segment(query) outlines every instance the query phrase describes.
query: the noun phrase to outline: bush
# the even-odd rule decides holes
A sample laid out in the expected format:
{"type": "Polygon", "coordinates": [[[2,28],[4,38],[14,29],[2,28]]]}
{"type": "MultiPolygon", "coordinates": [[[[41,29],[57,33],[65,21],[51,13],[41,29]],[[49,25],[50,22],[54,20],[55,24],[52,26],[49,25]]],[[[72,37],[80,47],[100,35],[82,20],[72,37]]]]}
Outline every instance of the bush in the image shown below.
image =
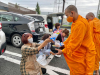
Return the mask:
{"type": "Polygon", "coordinates": [[[100,18],[100,13],[98,16],[99,20],[100,18]]]}

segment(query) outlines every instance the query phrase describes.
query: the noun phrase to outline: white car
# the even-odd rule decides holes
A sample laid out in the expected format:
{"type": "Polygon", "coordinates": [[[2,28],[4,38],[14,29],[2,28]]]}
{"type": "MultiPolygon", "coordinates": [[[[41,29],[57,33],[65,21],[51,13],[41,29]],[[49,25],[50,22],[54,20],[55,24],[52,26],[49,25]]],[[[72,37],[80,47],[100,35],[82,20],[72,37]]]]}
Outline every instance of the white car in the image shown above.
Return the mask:
{"type": "Polygon", "coordinates": [[[45,31],[46,33],[50,33],[49,32],[47,21],[47,15],[34,14],[24,14],[30,16],[37,19],[41,21],[44,21],[45,31]]]}
{"type": "Polygon", "coordinates": [[[1,55],[5,52],[6,48],[6,38],[5,34],[2,30],[2,24],[0,22],[0,55],[1,55]]]}

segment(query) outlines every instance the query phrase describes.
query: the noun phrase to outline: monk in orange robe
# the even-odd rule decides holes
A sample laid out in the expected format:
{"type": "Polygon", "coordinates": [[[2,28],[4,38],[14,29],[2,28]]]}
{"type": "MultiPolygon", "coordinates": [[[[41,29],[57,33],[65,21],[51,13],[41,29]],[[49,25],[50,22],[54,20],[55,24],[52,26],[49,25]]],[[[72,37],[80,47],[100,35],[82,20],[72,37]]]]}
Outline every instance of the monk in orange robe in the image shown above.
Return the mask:
{"type": "Polygon", "coordinates": [[[74,5],[70,5],[66,8],[65,13],[66,17],[67,15],[67,21],[69,22],[73,22],[71,28],[71,33],[67,40],[63,42],[64,44],[64,48],[63,50],[59,49],[55,49],[57,50],[58,50],[57,56],[58,55],[64,54],[65,59],[70,69],[70,75],[93,75],[95,60],[96,50],[95,52],[95,47],[90,31],[91,33],[88,21],[80,15],[78,13],[77,9],[74,5]]]}
{"type": "Polygon", "coordinates": [[[99,75],[99,66],[100,52],[100,20],[96,18],[94,14],[91,12],[87,14],[86,17],[86,18],[89,22],[90,26],[93,39],[95,46],[96,51],[97,53],[95,59],[95,66],[94,71],[95,69],[95,75],[99,75]]]}

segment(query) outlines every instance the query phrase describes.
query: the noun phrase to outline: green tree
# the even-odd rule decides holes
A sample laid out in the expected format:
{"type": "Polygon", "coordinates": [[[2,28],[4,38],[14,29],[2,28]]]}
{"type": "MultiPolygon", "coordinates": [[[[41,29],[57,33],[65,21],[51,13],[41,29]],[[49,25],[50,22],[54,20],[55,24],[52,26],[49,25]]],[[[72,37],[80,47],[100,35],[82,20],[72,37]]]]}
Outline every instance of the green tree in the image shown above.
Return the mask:
{"type": "Polygon", "coordinates": [[[16,3],[15,6],[15,8],[19,9],[19,4],[16,3]]]}
{"type": "Polygon", "coordinates": [[[36,10],[37,14],[38,14],[42,13],[40,12],[40,8],[38,3],[37,1],[36,10]]]}
{"type": "Polygon", "coordinates": [[[100,13],[98,16],[99,20],[100,18],[100,13]]]}

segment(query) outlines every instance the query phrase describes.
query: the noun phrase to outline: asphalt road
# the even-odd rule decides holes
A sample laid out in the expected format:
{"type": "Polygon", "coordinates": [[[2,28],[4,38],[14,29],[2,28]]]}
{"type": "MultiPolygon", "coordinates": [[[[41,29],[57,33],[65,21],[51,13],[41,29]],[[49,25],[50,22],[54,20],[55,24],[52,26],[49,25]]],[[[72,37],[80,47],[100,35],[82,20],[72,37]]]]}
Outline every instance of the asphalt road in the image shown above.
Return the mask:
{"type": "MultiPolygon", "coordinates": [[[[4,54],[0,56],[0,75],[21,75],[20,70],[19,62],[17,62],[21,60],[21,55],[20,57],[21,53],[21,52],[20,48],[16,48],[9,43],[7,45],[7,49],[5,53],[4,54]]],[[[68,75],[69,73],[69,69],[63,56],[63,55],[59,58],[58,58],[54,56],[53,59],[51,59],[50,63],[46,66],[48,70],[48,72],[44,75],[68,75]],[[66,74],[65,72],[66,70],[66,74]],[[56,70],[57,69],[59,70],[56,70]]]]}
{"type": "MultiPolygon", "coordinates": [[[[21,52],[20,48],[16,48],[9,43],[7,45],[7,49],[5,53],[4,54],[0,56],[0,75],[21,75],[20,70],[20,66],[19,66],[21,58],[21,52]]],[[[47,70],[47,73],[44,75],[69,75],[69,69],[63,55],[59,58],[55,57],[55,55],[52,59],[51,57],[50,63],[46,66],[47,70]]]]}
{"type": "MultiPolygon", "coordinates": [[[[0,75],[21,75],[20,70],[20,65],[19,67],[20,63],[21,57],[21,52],[20,48],[17,48],[13,46],[12,45],[11,43],[7,43],[7,48],[6,52],[2,55],[0,57],[0,75]]],[[[47,73],[44,75],[71,75],[69,74],[70,72],[70,71],[66,62],[63,55],[59,58],[58,58],[54,56],[52,56],[48,58],[49,60],[49,64],[46,66],[45,66],[47,69],[47,73]]]]}

